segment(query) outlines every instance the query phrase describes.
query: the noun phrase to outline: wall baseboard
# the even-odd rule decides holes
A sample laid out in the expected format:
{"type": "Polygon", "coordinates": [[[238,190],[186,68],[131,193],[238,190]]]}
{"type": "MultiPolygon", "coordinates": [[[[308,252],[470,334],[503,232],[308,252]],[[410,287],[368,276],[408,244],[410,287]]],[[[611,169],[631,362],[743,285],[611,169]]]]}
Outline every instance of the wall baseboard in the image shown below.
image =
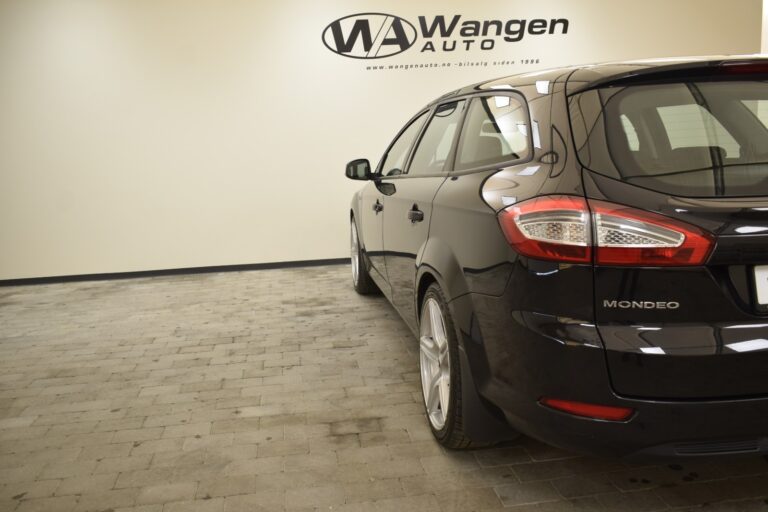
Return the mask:
{"type": "Polygon", "coordinates": [[[183,268],[111,273],[88,274],[27,278],[0,280],[0,287],[12,286],[64,283],[71,282],[127,279],[191,274],[246,271],[306,267],[347,264],[351,260],[348,258],[336,258],[332,259],[308,260],[296,261],[214,266],[183,268]]]}

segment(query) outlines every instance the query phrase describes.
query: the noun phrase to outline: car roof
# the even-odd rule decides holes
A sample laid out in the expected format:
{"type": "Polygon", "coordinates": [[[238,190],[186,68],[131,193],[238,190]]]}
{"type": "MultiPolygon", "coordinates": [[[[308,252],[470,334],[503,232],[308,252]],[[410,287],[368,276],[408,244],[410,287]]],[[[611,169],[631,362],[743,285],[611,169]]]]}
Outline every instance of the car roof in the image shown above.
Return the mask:
{"type": "Polygon", "coordinates": [[[451,92],[433,101],[430,105],[443,101],[451,97],[500,89],[514,89],[534,85],[538,82],[553,81],[560,79],[567,79],[567,94],[574,94],[589,89],[634,80],[640,80],[651,76],[698,70],[710,72],[720,69],[759,64],[767,66],[760,72],[768,72],[768,55],[755,54],[751,55],[679,57],[635,60],[568,66],[512,75],[471,85],[451,92]]]}

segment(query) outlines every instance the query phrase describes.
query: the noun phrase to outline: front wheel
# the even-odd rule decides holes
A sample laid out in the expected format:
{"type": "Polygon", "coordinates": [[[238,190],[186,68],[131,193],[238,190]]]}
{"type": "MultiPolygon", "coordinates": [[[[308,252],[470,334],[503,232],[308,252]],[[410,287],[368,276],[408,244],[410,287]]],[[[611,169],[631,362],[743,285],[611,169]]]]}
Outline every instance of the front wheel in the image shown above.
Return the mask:
{"type": "Polygon", "coordinates": [[[360,294],[364,295],[373,293],[377,291],[377,287],[370,277],[369,273],[365,266],[362,251],[360,247],[358,233],[354,217],[350,224],[350,239],[351,265],[353,284],[356,291],[360,294]]]}
{"type": "Polygon", "coordinates": [[[420,373],[425,409],[433,435],[440,444],[448,448],[463,449],[485,446],[472,442],[464,433],[464,419],[462,414],[461,393],[461,375],[458,351],[458,341],[456,336],[452,318],[445,299],[439,286],[433,282],[426,291],[422,304],[420,319],[420,373]]]}

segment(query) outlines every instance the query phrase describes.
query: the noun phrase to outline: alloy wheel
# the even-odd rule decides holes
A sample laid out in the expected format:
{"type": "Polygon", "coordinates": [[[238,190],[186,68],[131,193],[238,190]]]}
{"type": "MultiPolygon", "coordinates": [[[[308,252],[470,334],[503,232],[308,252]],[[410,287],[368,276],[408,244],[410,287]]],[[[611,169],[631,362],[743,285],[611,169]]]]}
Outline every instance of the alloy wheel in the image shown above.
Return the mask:
{"type": "Polygon", "coordinates": [[[421,315],[420,330],[420,371],[423,395],[429,420],[434,429],[441,430],[445,425],[448,412],[450,392],[450,362],[448,341],[443,316],[440,305],[435,299],[430,297],[424,304],[421,315]]]}

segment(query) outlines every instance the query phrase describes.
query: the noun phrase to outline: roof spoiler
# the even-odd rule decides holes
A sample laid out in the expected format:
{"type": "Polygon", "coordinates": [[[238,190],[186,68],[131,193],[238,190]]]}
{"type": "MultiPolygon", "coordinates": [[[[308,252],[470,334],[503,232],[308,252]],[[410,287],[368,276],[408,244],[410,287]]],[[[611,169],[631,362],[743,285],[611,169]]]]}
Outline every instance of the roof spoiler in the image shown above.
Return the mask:
{"type": "Polygon", "coordinates": [[[696,80],[700,81],[738,79],[746,75],[768,75],[768,59],[764,58],[754,59],[726,59],[703,61],[691,61],[666,65],[651,64],[646,67],[635,68],[630,71],[596,79],[596,80],[575,85],[567,94],[571,95],[593,89],[611,87],[622,87],[632,85],[654,84],[696,80]]]}

